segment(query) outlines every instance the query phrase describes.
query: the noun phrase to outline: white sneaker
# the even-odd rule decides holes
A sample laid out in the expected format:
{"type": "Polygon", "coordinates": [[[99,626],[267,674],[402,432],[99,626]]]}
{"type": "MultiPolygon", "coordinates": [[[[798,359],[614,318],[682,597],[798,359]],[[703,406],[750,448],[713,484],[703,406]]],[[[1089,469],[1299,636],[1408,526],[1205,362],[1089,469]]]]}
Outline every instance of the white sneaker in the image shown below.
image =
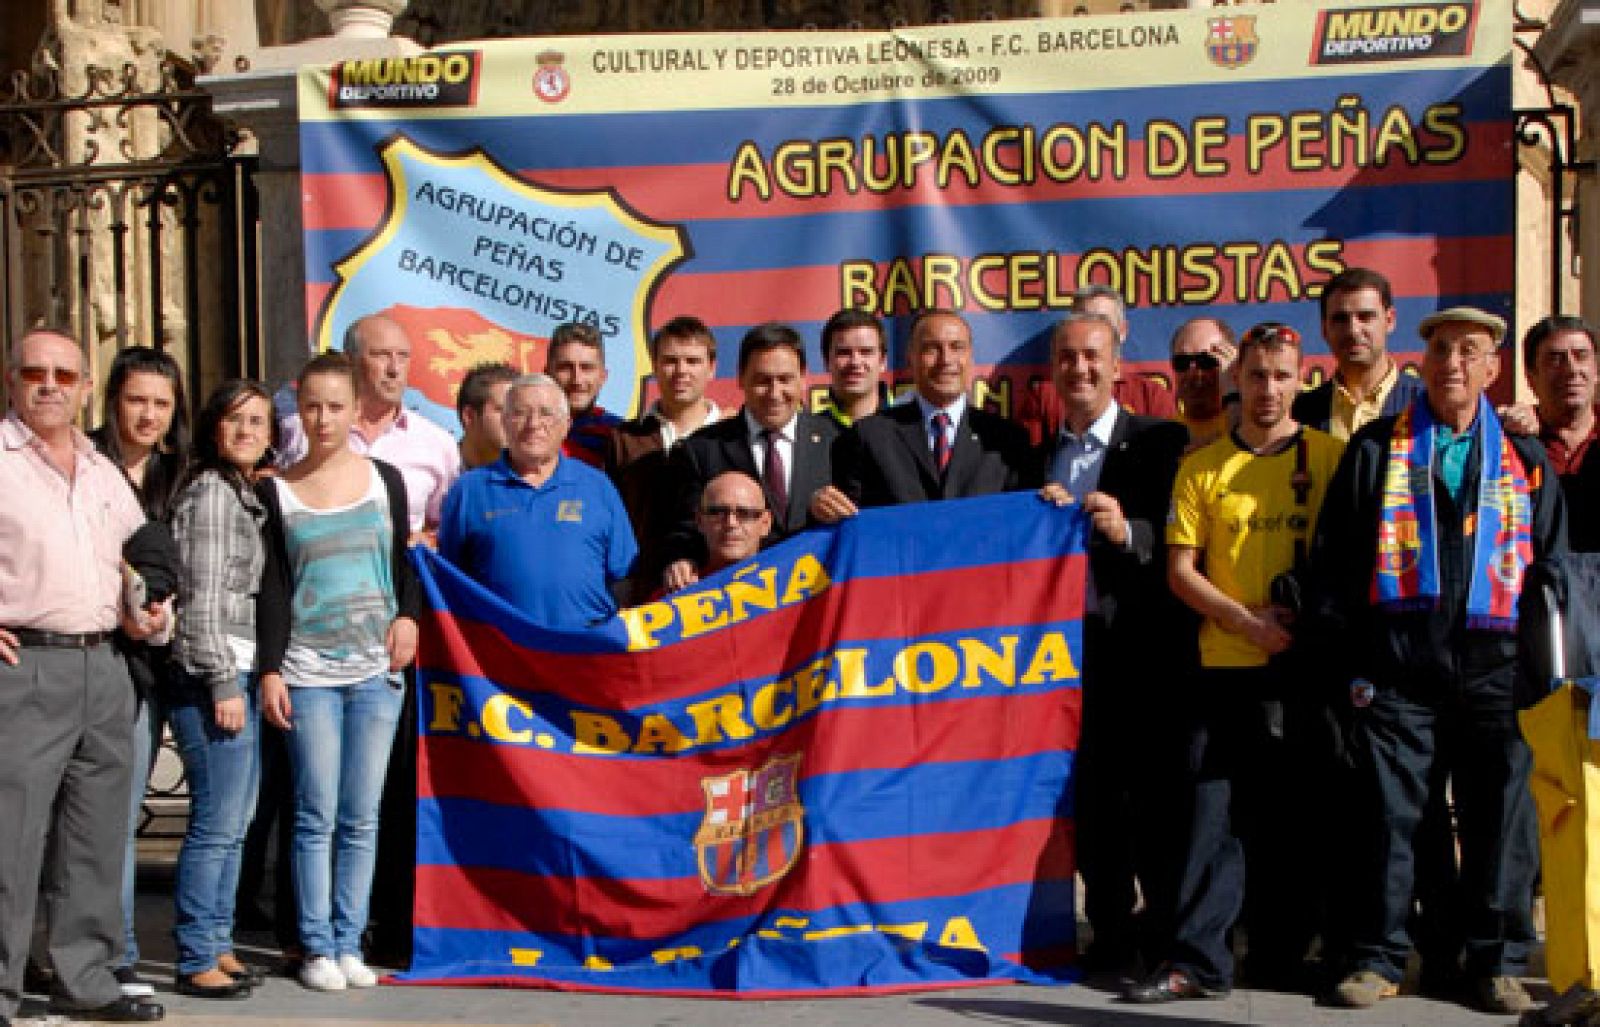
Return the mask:
{"type": "Polygon", "coordinates": [[[345,975],[332,959],[324,956],[317,956],[306,959],[299,970],[298,977],[301,984],[308,989],[328,992],[344,990],[347,986],[347,980],[345,975]]]}
{"type": "Polygon", "coordinates": [[[374,987],[378,982],[378,977],[362,960],[358,955],[346,954],[338,957],[338,968],[350,988],[367,988],[374,987]]]}

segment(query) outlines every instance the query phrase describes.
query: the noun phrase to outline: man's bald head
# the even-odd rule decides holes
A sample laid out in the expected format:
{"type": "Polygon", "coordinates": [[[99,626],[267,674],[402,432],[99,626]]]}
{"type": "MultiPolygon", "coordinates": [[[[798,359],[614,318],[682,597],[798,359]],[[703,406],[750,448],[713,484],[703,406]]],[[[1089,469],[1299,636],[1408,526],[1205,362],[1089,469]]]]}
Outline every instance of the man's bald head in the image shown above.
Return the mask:
{"type": "Polygon", "coordinates": [[[759,550],[761,542],[771,530],[772,520],[762,488],[754,478],[742,471],[728,471],[714,477],[703,490],[696,516],[698,528],[705,540],[709,558],[703,573],[708,574],[727,566],[753,557],[759,550]]]}

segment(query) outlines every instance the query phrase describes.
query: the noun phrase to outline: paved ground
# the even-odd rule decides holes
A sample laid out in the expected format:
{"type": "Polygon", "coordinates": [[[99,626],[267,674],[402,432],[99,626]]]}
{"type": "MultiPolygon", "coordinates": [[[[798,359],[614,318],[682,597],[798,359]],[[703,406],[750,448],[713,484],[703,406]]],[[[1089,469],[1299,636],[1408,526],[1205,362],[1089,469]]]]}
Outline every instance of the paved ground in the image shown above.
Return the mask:
{"type": "MultiPolygon", "coordinates": [[[[1008,987],[965,989],[880,998],[773,1002],[745,1002],[572,995],[530,990],[388,987],[330,995],[308,992],[288,978],[273,978],[249,1000],[221,1003],[172,995],[171,883],[158,869],[141,886],[139,921],[145,958],[139,969],[156,984],[168,1011],[167,1022],[224,1027],[262,1027],[267,1024],[291,1024],[295,1027],[348,1027],[380,1023],[480,1025],[539,1024],[567,1027],[742,1027],[746,1025],[826,1027],[849,1024],[926,1025],[1102,1025],[1106,1027],[1156,1027],[1167,1024],[1347,1025],[1351,1027],[1509,1024],[1513,1019],[1488,1017],[1453,1004],[1406,996],[1367,1012],[1318,1008],[1308,997],[1240,990],[1224,1000],[1189,1002],[1156,1008],[1128,1006],[1108,992],[1084,986],[1058,988],[1008,987]]],[[[247,960],[267,965],[277,959],[268,937],[242,935],[240,950],[247,960]]],[[[32,998],[22,1011],[21,1024],[67,1024],[66,1019],[45,1017],[43,1001],[32,998]]]]}

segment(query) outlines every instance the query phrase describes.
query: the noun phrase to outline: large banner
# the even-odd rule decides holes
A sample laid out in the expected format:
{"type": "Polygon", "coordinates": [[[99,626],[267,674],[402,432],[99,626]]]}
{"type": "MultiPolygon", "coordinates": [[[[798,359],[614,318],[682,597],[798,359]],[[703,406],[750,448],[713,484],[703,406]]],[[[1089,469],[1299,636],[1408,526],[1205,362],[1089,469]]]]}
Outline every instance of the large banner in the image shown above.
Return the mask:
{"type": "Polygon", "coordinates": [[[667,599],[630,609],[591,631],[555,632],[532,624],[428,550],[415,549],[430,603],[419,660],[420,758],[414,956],[407,982],[718,994],[865,993],[1001,981],[1066,982],[1074,956],[1072,772],[1079,720],[1085,517],[1022,494],[865,512],[837,527],[806,533],[667,599]]]}
{"type": "Polygon", "coordinates": [[[610,373],[600,404],[630,413],[648,396],[645,339],[656,325],[692,313],[716,329],[721,399],[731,398],[737,342],[748,327],[771,319],[795,324],[810,340],[835,308],[857,306],[891,318],[892,366],[901,367],[906,322],[922,308],[957,307],[974,323],[977,359],[992,375],[983,398],[1009,413],[1043,378],[1047,330],[1074,289],[1093,282],[1116,287],[1132,305],[1132,369],[1160,374],[1172,330],[1191,315],[1214,313],[1241,328],[1268,318],[1294,323],[1316,339],[1318,287],[1345,265],[1374,266],[1395,283],[1401,348],[1413,348],[1416,322],[1442,304],[1469,303],[1510,314],[1513,258],[1510,0],[1475,3],[1297,3],[861,32],[582,37],[452,44],[424,56],[306,69],[299,88],[309,304],[315,345],[333,345],[356,317],[387,310],[413,330],[415,401],[453,426],[452,388],[467,367],[492,358],[539,371],[552,327],[567,320],[594,324],[607,342],[610,373]]]}

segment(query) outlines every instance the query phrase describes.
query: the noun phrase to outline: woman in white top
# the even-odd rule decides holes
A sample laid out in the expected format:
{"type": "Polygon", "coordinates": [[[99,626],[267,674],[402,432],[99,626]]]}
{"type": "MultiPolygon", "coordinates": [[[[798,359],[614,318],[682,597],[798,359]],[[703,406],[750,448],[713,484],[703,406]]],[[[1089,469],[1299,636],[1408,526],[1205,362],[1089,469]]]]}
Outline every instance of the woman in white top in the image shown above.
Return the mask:
{"type": "Polygon", "coordinates": [[[417,638],[418,584],[406,553],[407,507],[403,480],[392,466],[355,453],[347,443],[355,410],[354,378],[348,357],[331,352],[311,359],[299,376],[297,406],[309,442],[305,458],[259,487],[267,515],[267,562],[257,616],[263,714],[287,734],[296,803],[293,854],[299,933],[306,957],[298,976],[307,988],[330,991],[376,984],[360,953],[373,875],[379,804],[388,759],[402,705],[404,682],[399,672],[414,659],[417,638]]]}

